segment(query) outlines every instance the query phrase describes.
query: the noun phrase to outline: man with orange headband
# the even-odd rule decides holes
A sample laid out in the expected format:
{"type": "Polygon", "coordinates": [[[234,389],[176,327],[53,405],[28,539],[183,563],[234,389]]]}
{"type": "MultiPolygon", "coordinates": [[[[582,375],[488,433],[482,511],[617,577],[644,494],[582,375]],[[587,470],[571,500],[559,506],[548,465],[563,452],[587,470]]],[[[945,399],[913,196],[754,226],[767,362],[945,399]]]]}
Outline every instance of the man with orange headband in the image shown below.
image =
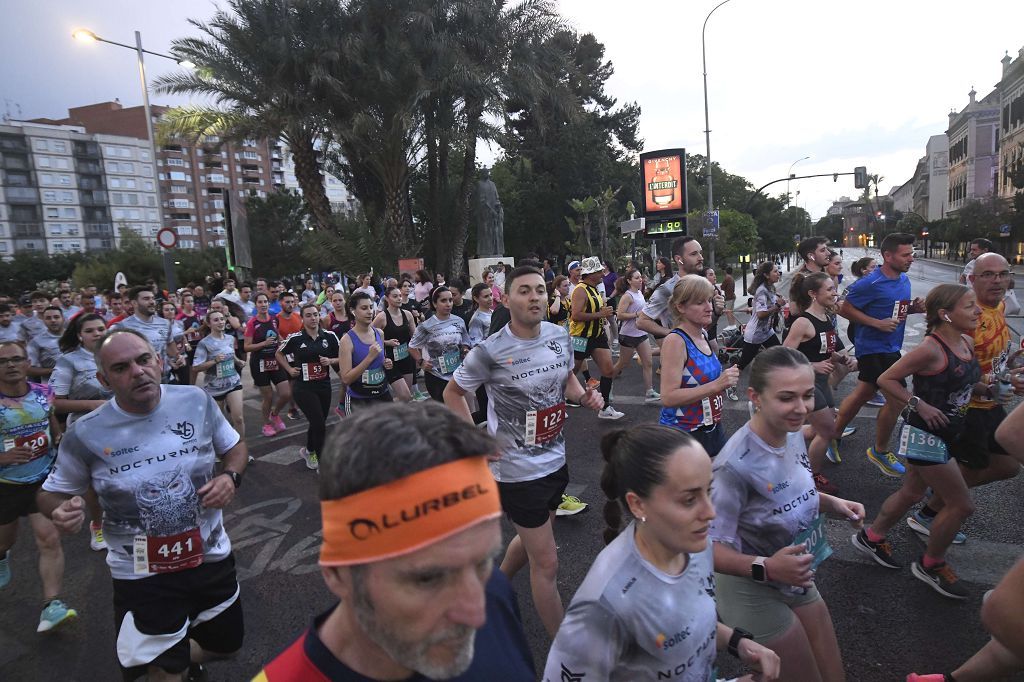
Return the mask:
{"type": "Polygon", "coordinates": [[[502,505],[518,534],[510,543],[500,568],[511,577],[528,563],[534,604],[549,636],[554,637],[565,614],[557,584],[558,560],[552,522],[569,480],[562,429],[566,416],[566,399],[574,400],[597,412],[605,402],[595,390],[585,390],[573,374],[573,348],[567,329],[545,321],[547,294],[543,276],[537,268],[522,265],[507,276],[505,289],[511,322],[471,350],[445,390],[445,403],[468,422],[473,421],[464,396],[485,385],[488,398],[488,429],[498,440],[502,455],[491,466],[501,492],[502,505]]]}
{"type": "Polygon", "coordinates": [[[320,490],[323,533],[320,562],[324,582],[341,602],[313,620],[312,626],[254,678],[254,682],[405,680],[416,682],[435,680],[533,682],[535,673],[511,585],[492,563],[501,546],[499,493],[486,461],[498,448],[492,438],[436,403],[389,404],[371,413],[358,413],[343,420],[320,458],[320,490]]]}

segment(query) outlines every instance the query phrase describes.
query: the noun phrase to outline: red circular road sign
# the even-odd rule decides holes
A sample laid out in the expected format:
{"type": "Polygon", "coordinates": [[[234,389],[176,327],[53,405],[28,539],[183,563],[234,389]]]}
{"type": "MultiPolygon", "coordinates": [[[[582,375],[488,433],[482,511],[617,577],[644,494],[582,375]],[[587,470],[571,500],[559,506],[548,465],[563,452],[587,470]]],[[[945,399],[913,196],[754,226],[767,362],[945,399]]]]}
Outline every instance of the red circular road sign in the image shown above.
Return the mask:
{"type": "Polygon", "coordinates": [[[157,232],[156,239],[158,244],[165,249],[170,249],[176,246],[177,240],[177,234],[173,229],[167,228],[162,228],[157,232]]]}

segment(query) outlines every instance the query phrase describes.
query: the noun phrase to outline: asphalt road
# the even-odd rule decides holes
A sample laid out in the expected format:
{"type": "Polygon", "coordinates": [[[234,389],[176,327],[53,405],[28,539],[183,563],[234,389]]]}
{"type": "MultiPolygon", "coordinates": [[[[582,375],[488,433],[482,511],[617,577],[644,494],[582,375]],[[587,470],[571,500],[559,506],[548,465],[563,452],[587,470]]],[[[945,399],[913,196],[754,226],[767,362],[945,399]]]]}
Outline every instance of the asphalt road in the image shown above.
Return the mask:
{"type": "MultiPolygon", "coordinates": [[[[849,526],[829,520],[828,533],[835,554],[818,570],[818,586],[832,612],[849,681],[860,682],[904,680],[905,674],[950,671],[988,641],[978,617],[982,597],[1022,553],[1024,534],[1020,520],[1024,477],[974,490],[977,512],[964,526],[969,542],[953,549],[949,559],[973,592],[963,603],[942,598],[910,575],[909,569],[889,572],[851,548],[849,526]]],[[[266,662],[292,642],[314,616],[333,605],[316,565],[320,534],[316,474],[305,469],[297,450],[304,441],[304,421],[290,422],[287,432],[268,440],[258,435],[258,401],[251,387],[246,391],[247,438],[256,459],[225,519],[238,562],[246,624],[246,643],[238,659],[209,666],[212,680],[247,680],[266,662]]],[[[32,534],[26,525],[12,553],[13,581],[0,595],[0,680],[56,679],[83,682],[119,680],[114,649],[115,638],[109,576],[102,554],[90,551],[86,532],[63,540],[67,566],[63,596],[79,613],[79,620],[48,635],[35,634],[41,599],[32,534]]],[[[592,504],[589,512],[555,521],[560,560],[559,583],[566,604],[603,545],[600,437],[612,429],[657,421],[658,407],[643,405],[639,366],[614,384],[614,404],[627,415],[618,422],[600,421],[591,412],[571,410],[566,428],[572,482],[569,491],[592,504]]],[[[884,477],[865,459],[864,450],[873,442],[875,409],[866,408],[854,422],[859,431],[843,442],[843,464],[827,466],[826,474],[841,487],[841,494],[864,503],[871,517],[899,481],[884,477]]],[[[530,602],[528,577],[525,571],[514,580],[537,667],[542,668],[549,643],[530,602]]],[[[942,266],[916,263],[912,272],[914,295],[924,295],[948,270],[942,266]]],[[[908,565],[924,546],[904,524],[895,530],[896,557],[908,565]]],[[[731,433],[746,420],[746,404],[727,402],[726,427],[731,433]]],[[[924,333],[920,316],[908,328],[906,349],[916,345],[924,333]]],[[[728,656],[719,660],[723,673],[738,672],[728,656]]],[[[844,396],[853,380],[846,380],[839,393],[844,396]]]]}

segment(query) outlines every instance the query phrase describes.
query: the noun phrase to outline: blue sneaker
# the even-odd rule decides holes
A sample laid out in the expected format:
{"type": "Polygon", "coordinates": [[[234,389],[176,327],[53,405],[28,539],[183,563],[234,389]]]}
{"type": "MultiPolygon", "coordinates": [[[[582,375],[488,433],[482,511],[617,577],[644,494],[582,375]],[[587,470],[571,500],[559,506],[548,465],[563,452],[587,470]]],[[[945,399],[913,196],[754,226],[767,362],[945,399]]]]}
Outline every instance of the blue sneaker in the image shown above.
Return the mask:
{"type": "Polygon", "coordinates": [[[37,632],[46,632],[51,630],[65,621],[76,618],[78,613],[73,609],[69,609],[60,599],[54,599],[44,608],[41,614],[37,632]]]}
{"type": "Polygon", "coordinates": [[[841,438],[844,438],[853,435],[857,431],[857,427],[852,426],[848,426],[844,428],[841,438]]]}
{"type": "Polygon", "coordinates": [[[11,579],[11,572],[9,562],[9,552],[4,555],[3,559],[0,559],[0,589],[6,587],[9,583],[11,579]]]}
{"type": "MultiPolygon", "coordinates": [[[[934,517],[929,518],[918,511],[911,516],[907,517],[907,523],[911,529],[921,535],[926,537],[930,536],[930,527],[934,521],[934,517]]],[[[964,544],[968,537],[963,533],[958,530],[952,542],[957,545],[964,544]]]]}
{"type": "Polygon", "coordinates": [[[894,477],[902,476],[905,472],[905,468],[893,452],[889,451],[877,452],[873,446],[868,448],[866,452],[868,459],[878,467],[881,472],[887,476],[894,477]]]}
{"type": "Polygon", "coordinates": [[[827,459],[834,464],[838,464],[842,462],[839,449],[839,441],[833,438],[825,454],[827,459]]]}
{"type": "Polygon", "coordinates": [[[873,407],[881,407],[886,404],[886,400],[881,392],[876,392],[875,396],[869,400],[868,400],[866,404],[873,407]]]}

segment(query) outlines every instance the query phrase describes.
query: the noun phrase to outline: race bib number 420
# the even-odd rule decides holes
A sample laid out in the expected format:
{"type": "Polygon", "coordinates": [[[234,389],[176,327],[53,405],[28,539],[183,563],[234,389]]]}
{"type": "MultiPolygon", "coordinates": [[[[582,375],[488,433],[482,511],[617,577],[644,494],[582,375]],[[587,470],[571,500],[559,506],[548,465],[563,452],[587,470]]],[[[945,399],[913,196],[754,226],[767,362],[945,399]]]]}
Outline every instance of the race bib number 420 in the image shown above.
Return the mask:
{"type": "Polygon", "coordinates": [[[139,574],[170,573],[197,567],[203,563],[203,547],[199,528],[194,528],[175,535],[165,536],[157,536],[135,535],[134,540],[134,573],[139,574]]]}
{"type": "Polygon", "coordinates": [[[28,447],[31,451],[31,459],[36,459],[49,453],[49,438],[46,432],[41,431],[27,435],[4,438],[3,447],[4,451],[17,447],[28,447]]]}
{"type": "Polygon", "coordinates": [[[531,410],[526,413],[524,443],[529,446],[545,444],[557,438],[563,427],[566,417],[565,402],[561,402],[550,407],[538,410],[531,410]]]}

